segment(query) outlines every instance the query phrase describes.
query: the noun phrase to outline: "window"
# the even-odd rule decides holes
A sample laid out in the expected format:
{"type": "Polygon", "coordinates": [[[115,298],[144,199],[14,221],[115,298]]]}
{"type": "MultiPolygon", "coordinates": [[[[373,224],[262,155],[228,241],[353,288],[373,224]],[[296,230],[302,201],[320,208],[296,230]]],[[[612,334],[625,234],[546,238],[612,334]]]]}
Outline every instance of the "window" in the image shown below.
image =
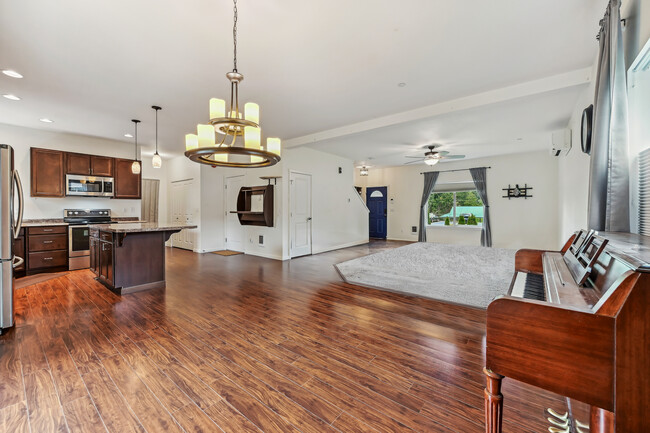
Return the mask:
{"type": "Polygon", "coordinates": [[[456,225],[482,226],[484,211],[483,204],[476,190],[468,191],[444,192],[433,192],[429,198],[428,215],[428,224],[436,226],[458,226],[456,225]]]}

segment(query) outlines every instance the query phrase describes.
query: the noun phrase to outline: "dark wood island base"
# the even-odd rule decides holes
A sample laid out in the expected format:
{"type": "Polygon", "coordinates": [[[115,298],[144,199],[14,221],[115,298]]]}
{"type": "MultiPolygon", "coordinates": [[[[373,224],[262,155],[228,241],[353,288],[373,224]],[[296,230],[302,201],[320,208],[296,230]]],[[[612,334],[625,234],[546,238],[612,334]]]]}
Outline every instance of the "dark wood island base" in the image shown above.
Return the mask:
{"type": "Polygon", "coordinates": [[[195,228],[196,226],[173,224],[138,223],[134,224],[122,224],[90,225],[90,268],[97,276],[97,280],[116,294],[126,294],[144,290],[165,288],[165,243],[171,235],[185,228],[195,228]]]}

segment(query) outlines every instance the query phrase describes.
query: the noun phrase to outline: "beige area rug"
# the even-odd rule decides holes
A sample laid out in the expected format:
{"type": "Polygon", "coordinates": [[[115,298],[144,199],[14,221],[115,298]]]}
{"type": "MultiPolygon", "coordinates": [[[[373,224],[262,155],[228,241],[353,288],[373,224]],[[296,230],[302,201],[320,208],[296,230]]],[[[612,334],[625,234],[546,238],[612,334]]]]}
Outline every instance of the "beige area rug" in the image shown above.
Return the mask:
{"type": "Polygon", "coordinates": [[[239,252],[227,250],[221,250],[217,251],[214,251],[211,253],[216,254],[223,256],[228,256],[244,254],[241,252],[239,252]]]}
{"type": "Polygon", "coordinates": [[[14,280],[14,289],[20,289],[29,286],[44,282],[52,279],[64,276],[68,274],[68,272],[60,272],[56,273],[50,273],[38,274],[24,277],[14,280]]]}
{"type": "Polygon", "coordinates": [[[340,263],[335,265],[344,280],[349,283],[424,297],[485,309],[494,297],[507,293],[514,271],[515,250],[419,242],[412,244],[340,263]]]}

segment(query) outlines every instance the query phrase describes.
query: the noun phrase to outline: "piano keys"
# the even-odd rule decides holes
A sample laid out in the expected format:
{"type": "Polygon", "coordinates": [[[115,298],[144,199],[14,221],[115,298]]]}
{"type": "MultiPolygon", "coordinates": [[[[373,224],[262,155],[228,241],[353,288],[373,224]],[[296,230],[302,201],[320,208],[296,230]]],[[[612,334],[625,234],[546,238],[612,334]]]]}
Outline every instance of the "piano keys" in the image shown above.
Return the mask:
{"type": "Polygon", "coordinates": [[[499,384],[504,376],[531,384],[581,402],[591,405],[591,432],[633,432],[650,431],[650,343],[644,339],[650,334],[650,238],[630,234],[581,232],[570,238],[560,252],[532,250],[517,251],[513,280],[508,295],[496,298],[487,309],[486,366],[486,432],[501,433],[502,397],[499,384]]]}

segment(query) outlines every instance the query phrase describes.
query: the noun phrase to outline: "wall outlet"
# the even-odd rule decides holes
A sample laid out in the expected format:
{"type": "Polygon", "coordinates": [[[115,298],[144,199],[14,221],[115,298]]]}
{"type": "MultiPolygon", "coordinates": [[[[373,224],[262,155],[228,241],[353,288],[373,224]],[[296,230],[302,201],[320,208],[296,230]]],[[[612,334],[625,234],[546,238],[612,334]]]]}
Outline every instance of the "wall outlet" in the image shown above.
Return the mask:
{"type": "Polygon", "coordinates": [[[264,239],[263,235],[259,235],[258,238],[258,243],[261,245],[265,244],[264,243],[264,239]]]}

